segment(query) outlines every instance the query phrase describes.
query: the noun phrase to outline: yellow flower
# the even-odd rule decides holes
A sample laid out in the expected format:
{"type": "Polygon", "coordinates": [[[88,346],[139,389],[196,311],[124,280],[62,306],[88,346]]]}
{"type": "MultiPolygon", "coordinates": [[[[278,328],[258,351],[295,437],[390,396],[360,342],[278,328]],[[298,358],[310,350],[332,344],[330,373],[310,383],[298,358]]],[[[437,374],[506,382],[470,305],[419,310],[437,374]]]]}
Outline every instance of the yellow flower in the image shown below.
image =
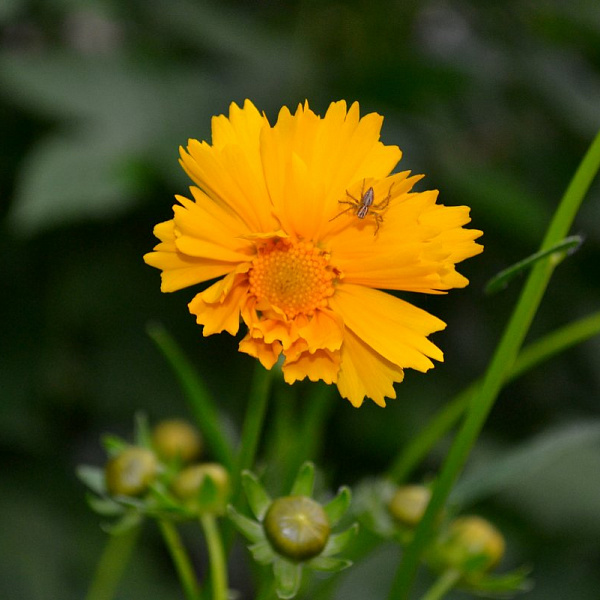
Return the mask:
{"type": "Polygon", "coordinates": [[[358,102],[347,108],[345,101],[332,103],[322,119],[305,104],[292,113],[283,107],[274,126],[247,99],[242,109],[233,102],[228,117],[221,115],[212,119],[212,144],[191,139],[186,149],[181,149],[181,165],[197,186],[190,187],[193,200],[178,196],[173,218],[156,226],[154,232],[161,242],[144,259],[150,265],[162,270],[162,292],[170,292],[211,280],[218,280],[195,296],[188,306],[206,336],[223,331],[236,335],[242,319],[248,330],[238,349],[255,357],[269,370],[281,356],[284,379],[289,383],[306,378],[337,384],[340,394],[359,407],[365,396],[385,407],[385,397],[395,398],[393,383],[401,381],[405,367],[427,372],[444,355],[426,336],[445,327],[443,321],[381,289],[437,294],[469,284],[455,269],[455,264],[482,251],[474,241],[482,232],[461,227],[470,221],[468,207],[446,207],[436,203],[437,191],[410,192],[421,176],[410,176],[410,171],[390,174],[402,156],[398,146],[386,146],[378,140],[383,119],[375,112],[360,118],[358,102]]]}

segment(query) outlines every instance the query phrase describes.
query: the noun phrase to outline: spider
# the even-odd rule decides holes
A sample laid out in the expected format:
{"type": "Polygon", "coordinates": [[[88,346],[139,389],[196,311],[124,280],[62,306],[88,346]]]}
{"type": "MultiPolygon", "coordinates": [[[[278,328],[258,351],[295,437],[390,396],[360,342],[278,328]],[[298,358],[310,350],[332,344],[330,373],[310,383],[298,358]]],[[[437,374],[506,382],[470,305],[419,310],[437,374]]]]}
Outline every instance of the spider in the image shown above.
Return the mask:
{"type": "Polygon", "coordinates": [[[386,209],[389,204],[391,197],[391,193],[394,183],[390,187],[387,195],[380,203],[374,203],[374,190],[371,185],[365,192],[365,180],[363,180],[360,198],[360,200],[345,190],[349,200],[339,200],[339,204],[349,204],[349,207],[333,217],[330,221],[332,221],[338,217],[352,210],[359,219],[364,219],[369,213],[373,215],[376,223],[376,227],[374,235],[376,235],[383,220],[383,218],[380,212],[386,209]]]}

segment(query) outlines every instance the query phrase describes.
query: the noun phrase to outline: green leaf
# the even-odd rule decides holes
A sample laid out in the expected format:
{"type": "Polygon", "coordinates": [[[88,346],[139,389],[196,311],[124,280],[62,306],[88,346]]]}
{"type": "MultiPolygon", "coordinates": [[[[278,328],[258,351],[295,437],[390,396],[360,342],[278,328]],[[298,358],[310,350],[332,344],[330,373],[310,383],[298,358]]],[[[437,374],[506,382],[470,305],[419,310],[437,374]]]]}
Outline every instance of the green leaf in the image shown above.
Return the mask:
{"type": "Polygon", "coordinates": [[[144,516],[138,511],[132,510],[125,513],[121,519],[111,524],[102,524],[101,527],[105,532],[111,535],[120,535],[130,531],[141,524],[144,516]]]}
{"type": "Polygon", "coordinates": [[[242,474],[242,485],[251,509],[256,518],[262,521],[272,501],[270,497],[256,476],[252,472],[245,470],[242,474]]]}
{"type": "Polygon", "coordinates": [[[124,450],[131,445],[121,438],[115,435],[107,434],[102,436],[101,442],[106,452],[109,457],[113,457],[118,455],[124,450]]]}
{"type": "Polygon", "coordinates": [[[555,264],[559,262],[567,256],[577,251],[583,242],[582,236],[569,236],[547,249],[537,252],[507,268],[503,270],[493,277],[485,286],[485,293],[489,295],[493,294],[506,287],[513,278],[530,268],[536,263],[544,259],[554,260],[555,264]]]}
{"type": "Polygon", "coordinates": [[[505,598],[511,597],[516,593],[528,591],[533,587],[533,582],[528,577],[531,571],[530,567],[524,567],[502,574],[485,574],[475,578],[467,578],[465,582],[468,586],[468,589],[480,595],[505,598]]]}
{"type": "Polygon", "coordinates": [[[280,598],[287,599],[293,598],[297,594],[301,582],[302,568],[300,564],[295,564],[278,557],[274,562],[273,568],[277,589],[277,594],[280,598]]]}
{"type": "Polygon", "coordinates": [[[339,490],[337,495],[329,502],[323,506],[325,512],[331,525],[334,526],[344,515],[350,506],[352,495],[350,488],[343,486],[339,490]]]}
{"type": "Polygon", "coordinates": [[[131,182],[120,174],[119,165],[123,160],[113,144],[101,140],[99,134],[86,135],[70,132],[49,137],[37,143],[26,158],[18,179],[15,192],[16,200],[11,208],[9,219],[18,232],[29,234],[70,221],[111,217],[122,212],[131,206],[138,195],[131,182]]]}
{"type": "Polygon", "coordinates": [[[24,0],[3,0],[0,4],[0,24],[6,24],[13,18],[18,15],[18,13],[21,9],[25,7],[26,3],[24,0]]]}
{"type": "Polygon", "coordinates": [[[387,478],[369,478],[358,483],[353,494],[352,514],[359,519],[361,526],[383,538],[393,538],[398,532],[398,526],[392,517],[388,507],[397,487],[394,483],[387,478]]]}
{"type": "Polygon", "coordinates": [[[150,171],[165,170],[164,164],[169,164],[169,176],[178,168],[173,153],[180,141],[186,139],[189,123],[194,122],[217,90],[197,69],[175,69],[146,61],[133,61],[120,52],[102,55],[47,51],[43,53],[0,53],[0,88],[22,107],[42,116],[60,120],[64,123],[62,129],[54,128],[52,134],[37,143],[26,157],[19,175],[9,219],[14,227],[28,234],[70,221],[86,219],[111,218],[131,208],[140,197],[149,178],[143,175],[143,169],[150,171]]]}
{"type": "Polygon", "coordinates": [[[305,496],[309,497],[312,496],[314,484],[315,472],[314,465],[311,461],[307,461],[301,465],[291,490],[290,495],[295,496],[305,496]]]}
{"type": "Polygon", "coordinates": [[[213,478],[209,475],[204,477],[198,491],[197,499],[200,511],[211,511],[219,501],[219,489],[213,478]]]}
{"type": "Polygon", "coordinates": [[[259,523],[239,513],[230,505],[227,508],[227,513],[230,519],[239,531],[247,538],[251,541],[256,543],[265,539],[263,528],[259,523]]]}
{"type": "Polygon", "coordinates": [[[333,573],[343,570],[349,567],[354,563],[351,560],[333,557],[322,556],[318,556],[307,563],[307,566],[315,570],[333,573]]]}
{"type": "Polygon", "coordinates": [[[513,483],[527,479],[535,473],[550,468],[567,452],[600,443],[600,421],[588,423],[573,424],[549,430],[537,436],[528,442],[506,452],[501,456],[495,455],[480,465],[471,469],[456,485],[451,496],[452,502],[462,506],[476,502],[507,487],[513,483]]]}
{"type": "Polygon", "coordinates": [[[134,439],[137,446],[143,447],[152,450],[152,436],[148,417],[146,413],[142,411],[136,411],[134,419],[134,439]]]}
{"type": "Polygon", "coordinates": [[[352,526],[343,532],[331,535],[323,552],[323,554],[328,556],[336,554],[343,550],[348,544],[357,534],[359,530],[359,525],[355,522],[352,526]]]}
{"type": "Polygon", "coordinates": [[[91,509],[95,512],[103,516],[110,517],[118,516],[124,513],[125,509],[122,505],[109,498],[101,498],[91,494],[86,494],[86,500],[91,509]]]}
{"type": "Polygon", "coordinates": [[[271,563],[274,559],[274,552],[267,540],[262,540],[248,547],[253,556],[254,560],[260,564],[266,565],[271,563]]]}
{"type": "Polygon", "coordinates": [[[98,467],[87,465],[81,465],[76,468],[76,475],[83,483],[93,491],[102,496],[107,493],[104,469],[98,467]]]}

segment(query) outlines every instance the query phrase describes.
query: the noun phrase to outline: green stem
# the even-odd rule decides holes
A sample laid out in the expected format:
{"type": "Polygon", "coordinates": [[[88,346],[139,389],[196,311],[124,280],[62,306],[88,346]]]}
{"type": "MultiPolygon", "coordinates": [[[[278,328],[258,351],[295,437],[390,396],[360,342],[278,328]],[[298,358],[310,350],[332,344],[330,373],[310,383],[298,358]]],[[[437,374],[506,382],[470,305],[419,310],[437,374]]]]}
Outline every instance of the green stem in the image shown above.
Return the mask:
{"type": "Polygon", "coordinates": [[[253,466],[260,439],[269,397],[272,379],[272,371],[267,371],[257,362],[242,430],[241,441],[238,456],[238,464],[237,473],[238,477],[244,469],[249,469],[253,466]]]}
{"type": "MultiPolygon", "coordinates": [[[[273,370],[267,371],[257,362],[251,387],[242,430],[241,439],[237,460],[237,468],[231,472],[232,484],[231,503],[235,506],[239,506],[241,495],[241,474],[243,470],[250,469],[253,465],[258,448],[268,403],[273,375],[273,370]]],[[[223,537],[226,549],[230,551],[235,534],[233,525],[229,522],[224,526],[223,537]]]]}
{"type": "Polygon", "coordinates": [[[228,594],[228,583],[227,568],[223,544],[219,530],[216,522],[216,518],[211,514],[201,515],[200,520],[204,533],[207,545],[209,557],[213,600],[227,600],[228,594]]]}
{"type": "MultiPolygon", "coordinates": [[[[483,380],[479,379],[461,392],[450,402],[443,407],[411,441],[407,444],[389,469],[389,475],[391,479],[399,483],[407,480],[411,472],[422,460],[435,444],[439,440],[446,434],[457,421],[468,405],[470,400],[483,380]]],[[[559,353],[600,333],[600,311],[569,324],[557,330],[530,344],[521,351],[513,367],[507,376],[507,382],[515,379],[522,374],[559,353]]]]}
{"type": "Polygon", "coordinates": [[[187,600],[200,600],[200,591],[198,583],[187,553],[182,543],[176,528],[171,522],[159,519],[157,521],[164,540],[173,561],[187,600]]]}
{"type": "MultiPolygon", "coordinates": [[[[478,436],[508,373],[513,366],[520,347],[542,298],[554,268],[554,261],[549,259],[536,263],[532,270],[502,338],[492,359],[481,386],[473,397],[466,417],[451,447],[437,480],[429,505],[416,531],[412,542],[407,548],[402,562],[393,582],[389,596],[390,600],[404,600],[408,597],[422,554],[430,539],[433,526],[478,436]]],[[[600,134],[598,134],[580,165],[559,206],[549,227],[541,247],[542,252],[566,236],[583,198],[600,165],[600,134]]]]}
{"type": "Polygon", "coordinates": [[[441,600],[456,584],[460,580],[461,573],[454,569],[448,569],[440,575],[440,576],[428,591],[422,596],[421,600],[441,600]]]}
{"type": "Polygon", "coordinates": [[[300,467],[305,461],[315,459],[319,451],[319,446],[324,440],[323,432],[325,421],[333,408],[332,397],[333,390],[331,386],[323,384],[311,385],[311,395],[300,409],[303,417],[296,427],[295,443],[293,447],[293,455],[286,466],[283,490],[289,490],[292,485],[300,467]]]}
{"type": "Polygon", "coordinates": [[[102,555],[97,566],[85,600],[111,600],[118,586],[120,580],[127,565],[140,533],[142,527],[135,527],[118,535],[110,535],[102,555]]]}
{"type": "Polygon", "coordinates": [[[234,465],[234,458],[231,446],[223,433],[225,429],[221,423],[211,395],[205,386],[192,365],[175,341],[161,324],[152,323],[146,327],[149,335],[161,351],[173,369],[186,396],[197,423],[216,459],[231,471],[234,465]]]}

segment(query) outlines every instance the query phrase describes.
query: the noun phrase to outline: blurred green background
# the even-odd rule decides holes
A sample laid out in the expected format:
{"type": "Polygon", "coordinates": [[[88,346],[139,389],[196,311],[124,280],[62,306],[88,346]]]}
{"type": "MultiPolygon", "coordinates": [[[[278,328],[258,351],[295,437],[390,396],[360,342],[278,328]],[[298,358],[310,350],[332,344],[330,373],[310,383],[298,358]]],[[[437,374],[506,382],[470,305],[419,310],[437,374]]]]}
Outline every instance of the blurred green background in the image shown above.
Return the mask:
{"type": "MultiPolygon", "coordinates": [[[[210,117],[249,97],[273,122],[280,107],[308,100],[321,115],[333,99],[359,100],[363,111],[384,114],[383,141],[403,148],[402,168],[427,174],[419,189],[440,188],[442,203],[471,205],[474,226],[484,230],[485,253],[462,266],[472,285],[448,296],[412,299],[449,323],[433,340],[444,349],[447,361],[428,374],[409,373],[386,410],[367,403],[360,411],[337,399],[329,417],[321,464],[332,485],[356,482],[385,468],[404,441],[456,392],[483,372],[520,289],[521,279],[497,296],[485,297],[481,289],[492,274],[534,251],[572,174],[600,125],[600,4],[595,0],[445,1],[296,1],[0,0],[0,250],[2,327],[0,337],[0,597],[15,600],[82,599],[105,538],[74,474],[76,464],[103,462],[98,438],[107,431],[129,436],[135,410],[143,408],[152,420],[189,413],[173,375],[144,331],[149,320],[161,321],[185,348],[234,426],[240,422],[253,360],[236,352],[236,342],[226,335],[204,339],[186,308],[193,289],[166,296],[159,292],[159,273],[143,264],[142,255],[154,246],[153,225],[170,217],[174,193],[186,194],[189,182],[177,162],[179,144],[210,136],[210,117]]],[[[527,599],[598,600],[600,576],[600,343],[596,338],[537,368],[504,389],[466,471],[471,483],[481,481],[506,454],[523,449],[499,484],[475,493],[466,508],[491,517],[508,538],[509,551],[502,567],[533,564],[536,584],[527,599]]],[[[530,334],[530,340],[598,309],[600,286],[600,188],[596,181],[573,229],[586,238],[582,249],[558,268],[530,334]]],[[[169,558],[149,527],[117,597],[132,599],[182,598],[169,558]]],[[[336,598],[383,598],[399,555],[394,548],[384,546],[375,559],[350,570],[336,598]]],[[[433,474],[445,450],[440,447],[419,474],[433,474]]],[[[243,586],[243,573],[234,573],[234,586],[243,586]]]]}

